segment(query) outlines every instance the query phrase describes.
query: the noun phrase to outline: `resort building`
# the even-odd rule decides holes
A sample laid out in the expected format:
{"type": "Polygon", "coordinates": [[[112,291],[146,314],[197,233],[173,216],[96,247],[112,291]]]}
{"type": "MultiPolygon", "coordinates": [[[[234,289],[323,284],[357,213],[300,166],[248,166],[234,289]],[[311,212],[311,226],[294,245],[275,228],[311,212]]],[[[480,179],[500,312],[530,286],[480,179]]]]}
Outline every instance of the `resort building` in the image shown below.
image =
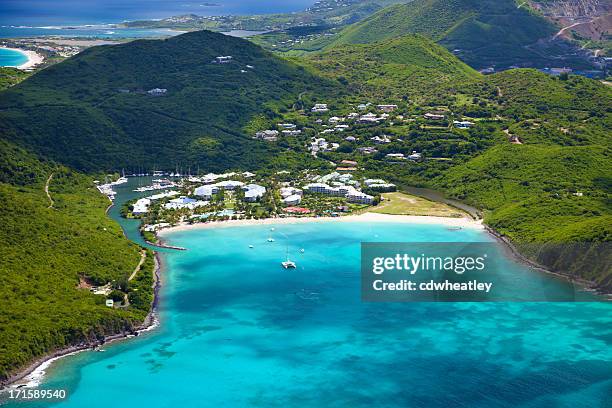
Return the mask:
{"type": "Polygon", "coordinates": [[[230,63],[233,59],[233,57],[231,56],[218,56],[212,61],[213,63],[224,64],[230,63]]]}
{"type": "Polygon", "coordinates": [[[293,130],[291,129],[296,129],[297,126],[295,124],[289,123],[282,123],[278,124],[278,127],[284,129],[293,130]]]}
{"type": "Polygon", "coordinates": [[[445,119],[445,115],[437,113],[426,113],[424,116],[425,119],[437,121],[438,120],[443,120],[445,119]]]}
{"type": "Polygon", "coordinates": [[[422,154],[415,151],[412,151],[412,155],[411,153],[407,158],[410,160],[417,161],[421,159],[422,159],[422,154]]]}
{"type": "Polygon", "coordinates": [[[266,192],[266,188],[263,186],[255,184],[249,184],[241,188],[244,190],[244,197],[245,201],[250,202],[254,202],[261,198],[264,194],[266,192]]]}
{"type": "Polygon", "coordinates": [[[225,180],[227,181],[222,181],[215,184],[215,186],[224,190],[228,190],[231,191],[244,186],[244,183],[239,181],[231,180],[225,180]]]}
{"type": "Polygon", "coordinates": [[[353,189],[347,193],[346,197],[348,202],[363,204],[371,205],[374,201],[374,197],[357,190],[353,189]]]}
{"type": "Polygon", "coordinates": [[[360,116],[358,121],[361,123],[376,123],[379,121],[385,119],[382,117],[378,117],[376,114],[372,113],[367,113],[367,114],[360,116]]]}
{"type": "Polygon", "coordinates": [[[133,206],[132,214],[136,215],[140,215],[148,213],[149,207],[152,201],[148,198],[140,198],[133,206]]]}
{"type": "Polygon", "coordinates": [[[260,131],[255,134],[254,138],[263,140],[268,141],[276,141],[278,137],[279,133],[277,130],[263,130],[265,131],[260,131]]]}
{"type": "Polygon", "coordinates": [[[360,153],[365,154],[372,154],[378,152],[378,150],[374,147],[361,147],[357,149],[360,153]]]}
{"type": "Polygon", "coordinates": [[[339,146],[339,144],[337,143],[331,143],[327,142],[325,138],[313,138],[312,142],[311,142],[309,150],[314,154],[319,151],[323,151],[323,152],[336,150],[339,146]]]}
{"type": "Polygon", "coordinates": [[[386,159],[391,160],[404,160],[407,158],[401,153],[390,153],[385,155],[386,159]]]}
{"type": "Polygon", "coordinates": [[[388,105],[383,104],[381,105],[377,105],[377,108],[382,111],[385,112],[391,112],[398,108],[398,106],[394,104],[386,104],[388,105]]]}
{"type": "Polygon", "coordinates": [[[327,104],[315,104],[313,108],[310,110],[314,113],[324,113],[329,111],[327,104]]]}
{"type": "Polygon", "coordinates": [[[285,136],[297,136],[301,134],[302,132],[301,130],[297,129],[295,130],[283,130],[282,133],[285,136]]]}
{"type": "Polygon", "coordinates": [[[372,140],[374,143],[379,144],[387,144],[392,142],[392,141],[387,135],[384,135],[380,136],[375,136],[369,139],[372,140]]]}
{"type": "Polygon", "coordinates": [[[159,88],[155,88],[148,91],[146,92],[151,96],[163,96],[167,94],[167,89],[159,88]]]}
{"type": "Polygon", "coordinates": [[[305,186],[304,187],[308,192],[329,195],[331,196],[346,197],[347,201],[355,203],[372,204],[374,200],[374,198],[358,190],[352,186],[343,185],[336,187],[329,186],[328,184],[322,183],[312,183],[305,186]]]}
{"type": "Polygon", "coordinates": [[[453,125],[458,128],[462,128],[465,129],[470,128],[473,124],[472,122],[466,121],[453,121],[453,125]]]}
{"type": "Polygon", "coordinates": [[[182,196],[171,200],[163,206],[166,209],[188,209],[192,210],[198,207],[205,206],[210,202],[206,201],[197,200],[182,196]]]}
{"type": "Polygon", "coordinates": [[[297,195],[302,196],[304,192],[300,189],[293,187],[282,187],[280,190],[280,194],[282,198],[286,198],[293,195],[297,195]]]}
{"type": "Polygon", "coordinates": [[[205,185],[199,187],[195,189],[194,194],[195,195],[199,197],[201,197],[205,199],[210,200],[214,194],[218,193],[219,189],[217,186],[213,185],[205,185]]]}
{"type": "Polygon", "coordinates": [[[282,199],[283,204],[290,206],[292,206],[299,205],[302,199],[302,196],[297,194],[293,194],[282,199]]]}

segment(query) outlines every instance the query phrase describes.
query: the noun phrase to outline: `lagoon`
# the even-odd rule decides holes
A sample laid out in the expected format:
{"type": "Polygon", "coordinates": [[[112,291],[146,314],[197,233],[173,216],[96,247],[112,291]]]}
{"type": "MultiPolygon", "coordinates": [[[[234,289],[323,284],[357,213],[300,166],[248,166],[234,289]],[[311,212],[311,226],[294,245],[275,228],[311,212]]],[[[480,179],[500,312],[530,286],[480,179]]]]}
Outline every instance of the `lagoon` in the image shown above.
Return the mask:
{"type": "MultiPolygon", "coordinates": [[[[58,404],[34,403],[17,406],[106,407],[117,402],[131,406],[166,407],[246,406],[431,407],[583,407],[604,406],[612,386],[612,304],[593,302],[575,303],[365,303],[360,300],[359,251],[361,241],[493,242],[491,237],[479,229],[450,230],[444,226],[353,222],[319,222],[277,225],[273,232],[268,225],[177,231],[168,236],[171,244],[188,247],[187,251],[165,251],[160,312],[161,325],[157,330],[128,341],[107,345],[104,352],[87,352],[61,359],[49,369],[41,388],[66,388],[70,398],[58,404]],[[295,270],[284,270],[279,264],[288,248],[299,267],[295,270]],[[271,233],[277,239],[273,244],[266,241],[271,233]]],[[[567,290],[566,282],[532,271],[508,258],[504,260],[524,291],[547,289],[567,290]]]]}

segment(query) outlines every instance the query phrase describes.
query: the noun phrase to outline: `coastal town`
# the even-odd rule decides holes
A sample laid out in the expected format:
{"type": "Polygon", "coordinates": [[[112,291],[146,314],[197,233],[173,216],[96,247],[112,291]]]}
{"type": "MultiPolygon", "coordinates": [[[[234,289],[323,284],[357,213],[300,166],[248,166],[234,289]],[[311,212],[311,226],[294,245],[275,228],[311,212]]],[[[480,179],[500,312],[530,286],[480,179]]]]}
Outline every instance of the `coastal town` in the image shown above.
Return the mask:
{"type": "MultiPolygon", "coordinates": [[[[361,211],[379,203],[383,192],[391,192],[396,190],[396,185],[381,179],[355,179],[353,175],[336,171],[323,175],[305,172],[293,177],[287,172],[280,172],[271,176],[261,177],[247,171],[218,174],[210,173],[203,176],[184,176],[173,174],[158,174],[151,185],[136,188],[135,191],[142,192],[150,191],[155,193],[125,203],[122,209],[122,216],[129,218],[139,218],[143,220],[142,233],[152,232],[182,223],[195,223],[226,220],[298,217],[319,217],[323,216],[336,217],[361,211]]],[[[117,182],[98,185],[98,189],[114,200],[113,186],[118,185],[117,182]]]]}
{"type": "MultiPolygon", "coordinates": [[[[293,147],[316,158],[326,160],[327,169],[291,170],[279,170],[271,174],[267,172],[234,171],[223,173],[193,174],[186,172],[152,171],[150,184],[136,187],[134,192],[151,193],[123,204],[122,215],[127,218],[138,218],[142,220],[141,232],[149,241],[155,241],[154,233],[170,226],[228,220],[298,217],[336,217],[363,212],[385,200],[383,194],[397,191],[397,186],[392,181],[364,168],[364,160],[373,160],[393,169],[419,165],[424,162],[452,160],[454,156],[444,157],[438,151],[419,148],[410,132],[448,132],[463,135],[484,120],[451,112],[447,107],[419,107],[406,101],[394,103],[377,103],[365,102],[338,107],[325,103],[315,103],[300,115],[289,115],[255,131],[252,137],[261,142],[293,147]]],[[[98,189],[112,200],[114,196],[113,186],[127,182],[126,176],[114,182],[98,184],[98,189]]],[[[232,56],[221,56],[211,63],[224,64],[233,63],[232,56]]],[[[133,176],[145,176],[140,172],[133,176]]]]}

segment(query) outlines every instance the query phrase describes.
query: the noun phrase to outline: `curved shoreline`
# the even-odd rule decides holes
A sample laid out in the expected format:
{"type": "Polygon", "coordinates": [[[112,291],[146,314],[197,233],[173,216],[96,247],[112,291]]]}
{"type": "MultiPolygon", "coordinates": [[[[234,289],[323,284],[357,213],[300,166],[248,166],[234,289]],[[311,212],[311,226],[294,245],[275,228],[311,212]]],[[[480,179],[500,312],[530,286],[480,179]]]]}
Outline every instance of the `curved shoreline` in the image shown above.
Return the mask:
{"type": "Polygon", "coordinates": [[[155,257],[154,280],[154,296],[150,311],[145,318],[142,323],[129,332],[123,332],[105,336],[102,341],[88,342],[70,346],[63,349],[57,350],[36,359],[25,368],[21,370],[4,381],[0,382],[0,395],[10,389],[25,387],[34,387],[40,384],[51,364],[59,359],[85,351],[91,351],[98,347],[105,345],[139,336],[141,333],[145,333],[156,329],[160,324],[158,312],[159,300],[159,292],[162,284],[161,279],[161,270],[164,268],[160,257],[156,252],[155,257]]]}
{"type": "MultiPolygon", "coordinates": [[[[522,255],[509,239],[483,223],[482,219],[476,220],[467,217],[457,218],[447,217],[425,216],[393,215],[367,212],[362,214],[337,217],[295,217],[217,221],[194,224],[181,224],[173,227],[165,228],[157,232],[160,242],[157,247],[179,249],[180,247],[167,246],[163,241],[164,237],[175,232],[216,228],[265,225],[287,225],[311,222],[381,222],[415,224],[442,225],[447,227],[479,229],[489,234],[504,246],[512,257],[531,268],[572,282],[576,282],[588,290],[594,290],[593,282],[582,280],[570,280],[570,276],[554,272],[522,255]]],[[[23,387],[32,387],[38,385],[50,365],[58,359],[103,345],[137,336],[141,333],[153,330],[159,326],[158,310],[162,263],[160,254],[155,252],[154,289],[154,297],[150,311],[143,322],[134,331],[129,333],[125,332],[106,336],[102,342],[85,343],[59,350],[38,359],[26,368],[0,384],[0,394],[10,388],[23,387]]],[[[608,300],[612,299],[608,294],[608,300]]]]}
{"type": "Polygon", "coordinates": [[[22,70],[27,70],[31,69],[40,64],[44,61],[44,57],[37,53],[38,52],[28,50],[24,50],[17,48],[4,47],[0,47],[0,48],[8,50],[17,52],[23,55],[25,55],[28,60],[24,63],[20,65],[16,66],[4,66],[10,68],[16,68],[22,70]]]}
{"type": "Polygon", "coordinates": [[[204,229],[262,225],[280,225],[297,224],[315,222],[378,222],[441,225],[449,227],[485,229],[482,222],[466,217],[456,218],[450,217],[428,216],[396,215],[368,212],[357,215],[350,215],[335,217],[292,217],[276,218],[254,219],[244,219],[221,221],[216,221],[192,224],[182,223],[176,226],[160,229],[157,233],[158,237],[163,237],[175,232],[204,229]]]}

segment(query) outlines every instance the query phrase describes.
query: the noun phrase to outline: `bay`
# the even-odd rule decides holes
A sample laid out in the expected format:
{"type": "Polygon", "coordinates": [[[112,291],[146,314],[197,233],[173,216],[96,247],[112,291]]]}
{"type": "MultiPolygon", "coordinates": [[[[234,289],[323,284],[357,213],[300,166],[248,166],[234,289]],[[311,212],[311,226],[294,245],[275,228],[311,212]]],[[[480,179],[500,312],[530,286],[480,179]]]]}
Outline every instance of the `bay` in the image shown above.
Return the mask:
{"type": "MultiPolygon", "coordinates": [[[[172,244],[189,248],[185,251],[165,251],[160,308],[161,326],[154,331],[126,341],[104,346],[104,352],[85,352],[59,360],[49,370],[40,388],[66,389],[70,397],[61,403],[35,402],[15,406],[104,407],[117,403],[153,407],[252,406],[451,407],[604,407],[612,389],[612,304],[603,302],[397,303],[365,303],[360,301],[359,250],[361,241],[390,242],[492,242],[492,238],[481,230],[465,229],[458,231],[437,225],[348,222],[338,223],[322,222],[271,226],[262,225],[179,231],[168,236],[172,244]],[[285,271],[279,264],[288,248],[299,268],[285,271]],[[266,242],[271,233],[277,240],[273,243],[266,242]]],[[[520,283],[520,291],[540,291],[544,282],[549,290],[566,290],[569,283],[531,270],[507,257],[507,269],[520,283]]]]}

